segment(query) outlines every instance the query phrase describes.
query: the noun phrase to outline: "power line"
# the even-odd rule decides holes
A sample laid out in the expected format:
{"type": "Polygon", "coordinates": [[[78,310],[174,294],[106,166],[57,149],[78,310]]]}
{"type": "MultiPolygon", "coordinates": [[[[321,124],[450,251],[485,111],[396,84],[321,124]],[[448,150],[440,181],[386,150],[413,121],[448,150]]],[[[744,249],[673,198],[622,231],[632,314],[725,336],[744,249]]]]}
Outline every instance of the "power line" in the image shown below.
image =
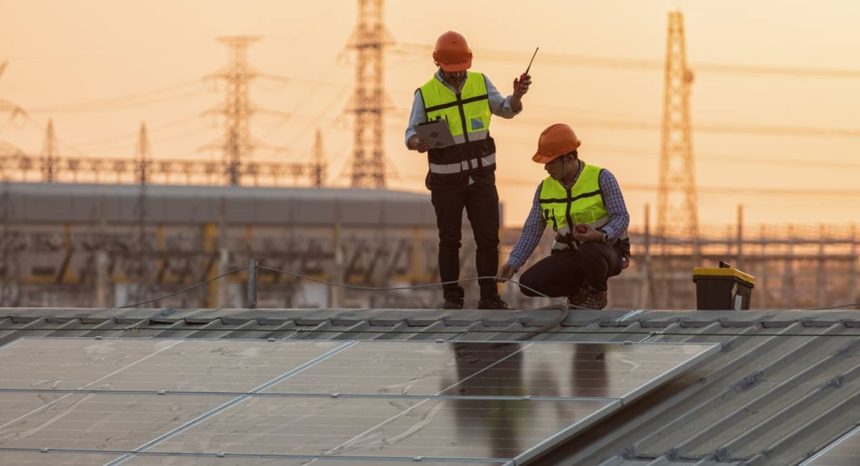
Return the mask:
{"type": "MultiPolygon", "coordinates": [[[[792,157],[770,157],[751,153],[725,154],[709,152],[695,152],[696,160],[717,160],[750,164],[772,164],[802,166],[812,169],[823,167],[828,167],[836,169],[860,169],[860,163],[822,161],[817,159],[804,158],[800,155],[792,157]]],[[[657,157],[656,149],[648,148],[641,148],[585,143],[581,152],[584,157],[598,156],[606,154],[612,154],[625,156],[646,157],[657,157]]],[[[537,137],[532,138],[513,136],[509,133],[502,136],[495,136],[501,139],[536,145],[537,137]]],[[[402,122],[390,121],[387,124],[394,128],[402,129],[406,126],[402,122]]],[[[578,120],[573,124],[583,126],[590,126],[588,120],[578,120]]],[[[517,122],[522,120],[528,124],[528,118],[518,117],[517,122]]],[[[542,121],[542,126],[546,123],[542,121]]]]}
{"type": "MultiPolygon", "coordinates": [[[[821,127],[794,125],[782,125],[747,123],[736,123],[716,121],[698,120],[692,122],[693,130],[697,132],[716,133],[734,133],[773,136],[811,137],[836,137],[851,138],[860,137],[860,128],[821,127]]],[[[586,127],[615,130],[644,131],[660,131],[662,127],[660,122],[646,117],[612,118],[603,118],[578,117],[570,119],[570,124],[577,128],[586,127]]],[[[522,115],[517,117],[517,123],[537,126],[544,128],[547,123],[547,118],[536,118],[522,115]]],[[[585,115],[599,114],[603,112],[596,110],[580,109],[577,113],[585,115]]],[[[394,110],[409,112],[408,108],[398,107],[394,110]]]]}
{"type": "MultiPolygon", "coordinates": [[[[799,189],[784,187],[762,187],[758,188],[746,186],[731,187],[727,186],[704,186],[698,185],[697,190],[701,193],[717,196],[723,196],[727,194],[735,194],[769,196],[781,198],[788,197],[808,197],[847,198],[844,200],[856,203],[856,198],[860,198],[860,190],[832,189],[799,189]]],[[[497,183],[501,185],[507,184],[521,186],[526,186],[536,188],[540,183],[540,179],[529,180],[512,178],[497,177],[497,183]]],[[[655,192],[659,189],[656,184],[636,183],[626,183],[621,185],[622,190],[629,191],[655,192]]],[[[398,177],[403,180],[424,180],[424,175],[408,174],[398,177]]]]}
{"type": "MultiPolygon", "coordinates": [[[[817,67],[807,67],[741,64],[706,62],[693,62],[690,66],[696,72],[769,76],[818,77],[855,79],[860,78],[860,69],[817,67]]],[[[660,60],[617,57],[605,57],[586,55],[555,53],[542,51],[540,59],[541,63],[559,66],[575,65],[605,68],[662,71],[665,64],[660,60]]],[[[518,51],[499,49],[475,49],[475,55],[485,60],[522,62],[528,51],[518,51]]],[[[432,50],[431,46],[423,44],[398,43],[392,48],[395,53],[410,56],[421,53],[429,57],[432,50]]]]}
{"type": "MultiPolygon", "coordinates": [[[[860,128],[817,127],[811,126],[759,124],[753,123],[733,123],[714,121],[703,121],[699,120],[692,123],[693,130],[698,132],[717,133],[734,133],[776,136],[809,137],[842,137],[849,138],[860,137],[860,128]]],[[[662,129],[660,123],[655,120],[639,119],[640,120],[625,119],[573,118],[570,123],[577,127],[592,127],[616,130],[654,131],[662,129]]],[[[525,117],[517,120],[521,122],[545,125],[545,120],[525,117]]]]}
{"type": "Polygon", "coordinates": [[[48,113],[72,113],[92,111],[109,110],[119,108],[124,108],[175,98],[178,91],[183,90],[178,96],[192,95],[204,91],[201,89],[189,92],[187,88],[191,85],[202,83],[199,79],[181,82],[150,90],[94,100],[74,102],[38,107],[32,107],[25,110],[29,113],[37,114],[48,113]]]}
{"type": "MultiPolygon", "coordinates": [[[[754,154],[736,154],[732,155],[697,151],[695,155],[698,161],[721,161],[736,162],[746,164],[778,164],[782,166],[790,165],[810,169],[825,167],[837,169],[860,169],[860,163],[838,162],[831,162],[808,158],[784,157],[771,157],[754,154]]],[[[628,156],[634,156],[638,158],[647,157],[657,157],[656,153],[639,148],[619,146],[593,145],[588,145],[583,152],[586,156],[609,154],[628,156]]]]}
{"type": "MultiPolygon", "coordinates": [[[[23,115],[25,119],[30,126],[37,130],[40,134],[44,134],[45,131],[47,131],[47,124],[43,125],[37,120],[28,114],[24,113],[23,115]]],[[[58,138],[55,138],[57,144],[79,156],[86,155],[79,148],[64,141],[58,138]]]]}
{"type": "MultiPolygon", "coordinates": [[[[83,142],[77,144],[78,146],[85,147],[103,146],[106,143],[112,143],[119,141],[128,142],[137,136],[139,132],[128,132],[83,142]]],[[[189,115],[156,125],[152,126],[147,125],[148,133],[152,134],[164,129],[168,129],[172,130],[189,122],[198,121],[202,117],[196,115],[189,115]]]]}

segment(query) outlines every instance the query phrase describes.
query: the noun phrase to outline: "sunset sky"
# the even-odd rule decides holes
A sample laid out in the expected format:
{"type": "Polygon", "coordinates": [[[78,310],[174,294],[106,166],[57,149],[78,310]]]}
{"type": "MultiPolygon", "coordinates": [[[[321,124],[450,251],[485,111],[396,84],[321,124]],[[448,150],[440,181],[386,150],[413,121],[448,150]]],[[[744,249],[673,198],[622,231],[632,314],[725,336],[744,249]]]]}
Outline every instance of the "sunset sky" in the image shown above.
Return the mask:
{"type": "MultiPolygon", "coordinates": [[[[688,59],[696,77],[691,98],[700,223],[715,226],[734,222],[738,203],[744,205],[747,223],[852,223],[860,216],[860,0],[781,0],[601,1],[545,0],[510,2],[483,0],[418,2],[389,0],[385,2],[385,23],[394,43],[385,57],[387,91],[392,107],[384,121],[390,188],[422,192],[427,157],[404,149],[403,136],[413,91],[435,71],[429,51],[438,34],[452,29],[465,34],[474,52],[473,70],[485,72],[504,94],[510,93],[512,79],[522,72],[535,46],[541,47],[532,69],[534,85],[524,100],[525,111],[513,120],[494,119],[491,130],[498,147],[498,184],[508,226],[522,224],[538,181],[546,175],[541,166],[530,162],[541,129],[557,121],[573,125],[582,141],[581,158],[614,171],[624,191],[634,226],[641,226],[645,203],[655,210],[664,78],[659,67],[630,67],[631,59],[660,64],[665,56],[667,12],[679,8],[685,16],[688,59]],[[580,58],[593,57],[618,66],[594,66],[580,58]]],[[[221,128],[201,112],[222,104],[222,89],[202,78],[227,64],[227,49],[214,38],[238,33],[263,36],[250,50],[250,61],[260,72],[285,77],[287,82],[259,79],[252,86],[251,97],[259,107],[290,113],[289,119],[257,115],[252,122],[253,137],[274,146],[288,146],[290,151],[260,149],[253,155],[256,160],[309,161],[315,130],[321,128],[330,162],[331,185],[347,186],[353,122],[347,110],[353,86],[355,55],[346,46],[356,21],[357,0],[147,0],[0,0],[0,62],[9,61],[0,81],[0,98],[24,107],[35,120],[0,118],[0,138],[36,155],[41,151],[44,124],[52,117],[63,154],[111,157],[131,157],[140,121],[148,123],[154,158],[219,158],[217,153],[198,150],[221,139],[221,128]]]]}

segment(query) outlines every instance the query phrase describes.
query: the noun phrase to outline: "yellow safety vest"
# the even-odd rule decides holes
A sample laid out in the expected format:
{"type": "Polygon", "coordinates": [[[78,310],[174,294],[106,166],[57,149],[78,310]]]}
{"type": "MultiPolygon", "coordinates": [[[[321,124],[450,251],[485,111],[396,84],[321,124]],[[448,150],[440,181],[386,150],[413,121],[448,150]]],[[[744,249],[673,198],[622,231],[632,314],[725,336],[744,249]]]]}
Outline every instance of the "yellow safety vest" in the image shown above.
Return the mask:
{"type": "Polygon", "coordinates": [[[487,87],[484,74],[476,72],[467,72],[467,76],[460,93],[456,94],[438,79],[434,76],[419,88],[423,100],[427,121],[439,119],[446,121],[456,144],[486,139],[489,134],[491,115],[487,92],[487,87]]]}
{"type": "Polygon", "coordinates": [[[543,217],[560,236],[571,232],[570,225],[583,224],[598,228],[608,223],[609,215],[603,202],[599,184],[599,176],[602,168],[582,162],[583,168],[575,184],[569,191],[558,181],[548,176],[542,183],[539,201],[543,217]]]}

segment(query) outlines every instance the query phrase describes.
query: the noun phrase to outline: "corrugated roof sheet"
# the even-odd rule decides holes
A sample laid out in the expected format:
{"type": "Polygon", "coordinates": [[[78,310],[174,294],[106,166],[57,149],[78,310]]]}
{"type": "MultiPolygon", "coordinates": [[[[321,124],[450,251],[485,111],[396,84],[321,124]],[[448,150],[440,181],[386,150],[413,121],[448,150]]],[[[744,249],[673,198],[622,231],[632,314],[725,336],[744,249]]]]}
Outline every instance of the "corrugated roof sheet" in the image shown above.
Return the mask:
{"type": "Polygon", "coordinates": [[[860,313],[849,311],[742,311],[738,312],[604,311],[574,311],[550,331],[540,332],[564,315],[557,309],[511,312],[488,311],[392,310],[179,310],[0,309],[0,345],[21,337],[222,338],[428,340],[492,340],[721,342],[722,350],[688,372],[637,401],[540,460],[538,464],[653,465],[787,465],[802,461],[857,425],[860,414],[860,313]]]}
{"type": "MultiPolygon", "coordinates": [[[[401,191],[328,188],[268,188],[209,186],[147,185],[144,203],[147,221],[151,223],[180,224],[221,221],[222,213],[226,222],[281,226],[314,225],[330,227],[336,223],[346,226],[378,227],[382,225],[409,227],[416,226],[435,226],[435,214],[428,194],[401,191]]],[[[20,223],[40,223],[109,224],[137,222],[141,191],[138,185],[39,183],[8,183],[3,190],[9,201],[8,221],[20,223]]]]}

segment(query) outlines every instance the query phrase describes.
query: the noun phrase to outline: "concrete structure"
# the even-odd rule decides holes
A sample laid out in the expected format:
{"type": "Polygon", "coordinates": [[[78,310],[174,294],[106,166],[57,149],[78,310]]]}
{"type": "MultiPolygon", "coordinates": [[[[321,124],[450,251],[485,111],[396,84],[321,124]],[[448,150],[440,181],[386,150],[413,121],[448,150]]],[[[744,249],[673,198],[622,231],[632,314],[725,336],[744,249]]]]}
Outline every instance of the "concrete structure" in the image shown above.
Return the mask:
{"type": "MultiPolygon", "coordinates": [[[[260,271],[259,294],[260,306],[429,306],[435,290],[407,294],[395,293],[330,292],[316,285],[298,283],[289,272],[347,284],[382,286],[431,282],[436,279],[436,230],[433,209],[428,195],[384,190],[189,186],[7,183],[0,185],[0,252],[4,258],[1,270],[3,305],[58,306],[120,306],[172,292],[248,264],[249,257],[256,257],[262,265],[287,271],[284,275],[260,271]]],[[[242,305],[245,277],[240,273],[160,304],[164,305],[217,307],[242,305]]],[[[472,243],[466,235],[463,244],[472,243]]]]}

